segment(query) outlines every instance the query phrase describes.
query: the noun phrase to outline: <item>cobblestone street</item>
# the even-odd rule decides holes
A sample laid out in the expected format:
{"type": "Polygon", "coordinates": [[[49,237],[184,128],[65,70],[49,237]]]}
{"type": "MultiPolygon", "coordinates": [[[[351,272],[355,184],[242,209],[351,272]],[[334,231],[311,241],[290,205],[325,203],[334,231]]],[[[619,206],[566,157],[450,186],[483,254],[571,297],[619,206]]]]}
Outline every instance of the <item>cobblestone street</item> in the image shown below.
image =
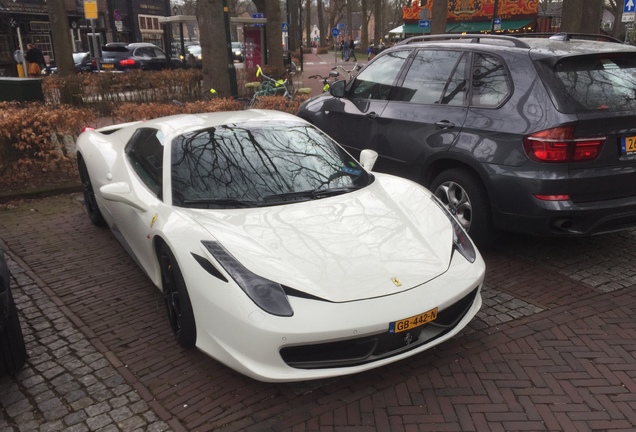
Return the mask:
{"type": "Polygon", "coordinates": [[[483,294],[484,306],[469,328],[457,337],[433,349],[402,362],[360,374],[334,379],[285,384],[259,383],[236,373],[196,350],[183,351],[173,339],[166,318],[161,294],[146,278],[108,230],[91,226],[76,193],[0,207],[0,245],[7,253],[30,358],[25,368],[15,377],[0,378],[0,432],[36,430],[264,431],[518,431],[522,430],[585,431],[634,431],[636,424],[636,335],[634,290],[636,286],[636,231],[579,239],[542,239],[507,234],[494,249],[483,252],[488,267],[483,294]]]}

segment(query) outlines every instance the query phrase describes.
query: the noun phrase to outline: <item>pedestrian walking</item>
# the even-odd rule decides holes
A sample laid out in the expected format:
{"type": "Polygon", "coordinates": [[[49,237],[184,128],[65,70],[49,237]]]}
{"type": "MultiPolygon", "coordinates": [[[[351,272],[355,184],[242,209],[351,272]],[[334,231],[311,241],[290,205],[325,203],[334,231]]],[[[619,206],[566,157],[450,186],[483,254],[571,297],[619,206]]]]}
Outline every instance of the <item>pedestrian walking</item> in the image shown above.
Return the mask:
{"type": "Polygon", "coordinates": [[[45,66],[44,56],[42,52],[38,47],[31,43],[27,44],[27,51],[25,55],[25,58],[28,63],[28,76],[33,77],[37,77],[41,76],[41,71],[45,66]]]}
{"type": "Polygon", "coordinates": [[[341,39],[339,47],[339,49],[341,53],[341,59],[344,60],[345,58],[344,40],[341,39]]]}
{"type": "Polygon", "coordinates": [[[353,57],[353,60],[357,62],[357,59],[355,53],[355,44],[353,38],[351,38],[349,44],[349,53],[348,58],[353,57]]]}

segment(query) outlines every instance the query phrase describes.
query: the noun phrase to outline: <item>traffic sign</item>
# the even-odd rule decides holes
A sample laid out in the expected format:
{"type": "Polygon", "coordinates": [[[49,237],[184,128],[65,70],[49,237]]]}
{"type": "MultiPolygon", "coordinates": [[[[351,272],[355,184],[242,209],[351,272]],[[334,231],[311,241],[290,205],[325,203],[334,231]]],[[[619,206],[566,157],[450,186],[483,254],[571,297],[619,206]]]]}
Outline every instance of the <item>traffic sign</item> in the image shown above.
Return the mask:
{"type": "Polygon", "coordinates": [[[496,30],[501,30],[501,26],[502,22],[501,18],[494,18],[493,23],[494,24],[493,29],[496,30]]]}
{"type": "Polygon", "coordinates": [[[264,18],[264,14],[262,13],[253,13],[252,16],[252,18],[264,18]]]}
{"type": "Polygon", "coordinates": [[[624,3],[623,13],[632,13],[636,12],[636,4],[634,0],[625,0],[624,3]]]}
{"type": "Polygon", "coordinates": [[[333,38],[334,36],[334,38],[338,36],[339,36],[340,32],[338,29],[338,28],[335,27],[331,29],[331,34],[333,38]]]}
{"type": "Polygon", "coordinates": [[[85,19],[97,19],[98,15],[97,0],[84,0],[84,11],[85,19]]]}
{"type": "Polygon", "coordinates": [[[345,23],[338,23],[337,26],[339,28],[344,28],[346,26],[345,23]]]}
{"type": "Polygon", "coordinates": [[[420,28],[430,28],[431,22],[430,24],[430,20],[419,20],[418,24],[420,28]]]}
{"type": "Polygon", "coordinates": [[[289,27],[287,23],[286,22],[282,22],[282,32],[287,32],[289,31],[289,27]]]}

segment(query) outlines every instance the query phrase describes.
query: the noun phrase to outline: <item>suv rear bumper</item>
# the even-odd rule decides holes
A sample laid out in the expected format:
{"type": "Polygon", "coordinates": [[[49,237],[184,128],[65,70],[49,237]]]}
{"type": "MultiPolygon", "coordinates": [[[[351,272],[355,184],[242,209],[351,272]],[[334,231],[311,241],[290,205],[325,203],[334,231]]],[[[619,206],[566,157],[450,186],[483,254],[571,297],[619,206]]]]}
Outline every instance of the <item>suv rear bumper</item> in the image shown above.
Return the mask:
{"type": "Polygon", "coordinates": [[[636,197],[625,198],[598,202],[580,203],[575,203],[571,201],[543,201],[533,198],[535,207],[522,214],[503,213],[493,208],[493,221],[496,228],[507,231],[521,232],[531,234],[552,236],[556,235],[579,236],[598,234],[618,231],[636,227],[636,197]]]}

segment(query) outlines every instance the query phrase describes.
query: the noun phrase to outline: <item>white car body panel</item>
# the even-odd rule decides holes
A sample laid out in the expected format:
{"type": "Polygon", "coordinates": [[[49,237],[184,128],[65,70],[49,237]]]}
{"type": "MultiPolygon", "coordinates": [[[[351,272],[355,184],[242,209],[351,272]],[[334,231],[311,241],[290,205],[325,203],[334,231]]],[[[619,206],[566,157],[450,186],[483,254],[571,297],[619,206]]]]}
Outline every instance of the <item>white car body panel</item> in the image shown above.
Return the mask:
{"type": "Polygon", "coordinates": [[[485,263],[477,251],[474,263],[469,262],[453,248],[453,230],[449,220],[426,189],[410,181],[387,175],[375,174],[375,182],[361,190],[327,198],[267,207],[207,210],[172,207],[170,193],[170,151],[164,152],[163,171],[164,195],[158,199],[133,171],[124,153],[125,145],[139,125],[161,129],[165,136],[164,148],[177,134],[213,125],[255,119],[305,121],[283,113],[254,110],[235,113],[177,116],[141,123],[135,122],[107,135],[97,130],[83,133],[77,143],[78,152],[86,163],[99,207],[109,227],[154,283],[161,289],[160,270],[154,244],[159,237],[170,247],[182,272],[193,308],[197,329],[196,347],[234,369],[262,381],[292,381],[328,377],[358,372],[397,361],[425,350],[454,336],[474,317],[481,305],[480,289],[485,273],[485,263]],[[453,330],[430,342],[399,354],[354,366],[305,369],[288,366],[278,353],[282,347],[342,340],[386,332],[390,322],[414,316],[437,307],[440,311],[477,289],[477,294],[469,309],[453,330]],[[253,273],[322,300],[288,296],[294,312],[293,317],[278,317],[265,312],[248,297],[205,247],[201,241],[217,241],[253,273]],[[206,259],[224,274],[228,282],[213,277],[193,258],[193,254],[206,259]],[[119,190],[128,201],[107,199],[99,191],[119,190]]]}

